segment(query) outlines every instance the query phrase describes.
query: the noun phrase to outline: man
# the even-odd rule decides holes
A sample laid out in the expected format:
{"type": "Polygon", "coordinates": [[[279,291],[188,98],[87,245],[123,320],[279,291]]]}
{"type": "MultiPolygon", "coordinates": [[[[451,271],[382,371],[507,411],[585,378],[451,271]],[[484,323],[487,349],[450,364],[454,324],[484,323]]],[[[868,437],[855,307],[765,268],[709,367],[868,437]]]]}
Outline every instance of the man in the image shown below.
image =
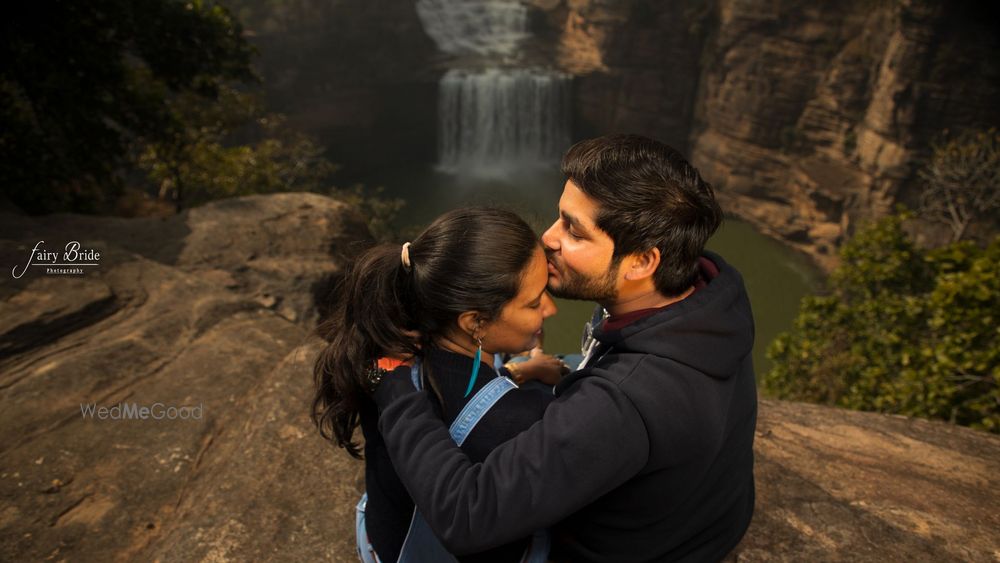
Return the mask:
{"type": "Polygon", "coordinates": [[[561,166],[568,179],[559,203],[559,218],[542,236],[549,263],[548,289],[557,296],[596,300],[609,316],[595,323],[590,349],[580,369],[564,378],[555,388],[556,398],[539,423],[491,453],[483,463],[473,464],[453,443],[426,396],[402,378],[385,378],[374,395],[382,411],[380,426],[399,474],[434,531],[453,553],[475,552],[550,527],[553,544],[552,559],[570,561],[712,561],[722,559],[740,540],[751,520],[754,501],[752,444],[756,419],[756,392],[751,356],[754,328],[750,306],[740,274],[716,255],[702,252],[705,243],[721,222],[721,213],[710,187],[678,152],[657,141],[633,135],[617,135],[582,141],[568,151],[561,166]]]}

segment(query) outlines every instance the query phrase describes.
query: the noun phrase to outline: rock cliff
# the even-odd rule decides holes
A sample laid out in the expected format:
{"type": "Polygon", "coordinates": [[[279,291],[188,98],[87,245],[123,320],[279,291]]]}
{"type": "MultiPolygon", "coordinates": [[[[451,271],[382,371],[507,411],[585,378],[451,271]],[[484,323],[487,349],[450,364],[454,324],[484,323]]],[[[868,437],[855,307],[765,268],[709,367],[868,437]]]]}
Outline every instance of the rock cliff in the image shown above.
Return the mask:
{"type": "Polygon", "coordinates": [[[435,157],[436,98],[440,55],[421,26],[414,3],[395,0],[308,0],[291,3],[270,3],[254,1],[242,2],[249,7],[243,15],[253,43],[260,49],[259,64],[270,108],[287,114],[292,125],[315,136],[328,147],[334,161],[347,167],[346,174],[363,180],[367,171],[384,167],[385,163],[415,160],[432,161],[435,157]]]}
{"type": "Polygon", "coordinates": [[[709,6],[695,0],[666,3],[606,0],[598,1],[569,1],[536,1],[532,4],[546,15],[538,31],[541,40],[555,44],[553,60],[557,66],[574,75],[574,117],[575,137],[582,138],[613,132],[635,132],[654,136],[682,150],[689,146],[688,140],[694,121],[700,76],[700,61],[708,30],[709,6]]]}
{"type": "MultiPolygon", "coordinates": [[[[168,219],[116,219],[66,215],[34,218],[0,214],[0,263],[19,270],[39,239],[54,249],[70,239],[101,251],[100,263],[82,276],[50,276],[35,268],[16,280],[7,269],[0,291],[0,495],[0,559],[7,561],[286,561],[353,561],[353,506],[363,486],[362,464],[320,439],[308,418],[312,361],[323,343],[310,332],[330,282],[367,234],[362,222],[344,204],[313,194],[280,194],[219,201],[168,219]],[[201,407],[186,418],[117,419],[86,415],[86,406],[146,405],[201,407]]],[[[994,561],[1000,551],[996,530],[1000,527],[1000,437],[946,424],[763,400],[756,441],[758,498],[755,520],[731,561],[994,561]]]]}
{"type": "Polygon", "coordinates": [[[824,268],[834,265],[837,246],[859,221],[883,215],[897,203],[917,204],[916,169],[941,131],[1000,124],[1000,37],[995,34],[996,9],[977,2],[940,3],[927,0],[859,1],[819,5],[798,0],[765,1],[729,0],[660,3],[641,0],[562,0],[536,3],[558,48],[557,64],[576,75],[576,111],[578,136],[615,131],[633,131],[656,136],[684,150],[716,188],[726,210],[812,256],[824,268]]]}
{"type": "Polygon", "coordinates": [[[977,14],[970,4],[914,1],[878,3],[854,2],[820,9],[805,2],[780,2],[768,10],[741,2],[722,2],[712,65],[703,68],[701,126],[693,135],[693,159],[717,185],[729,209],[766,231],[811,254],[822,266],[832,266],[836,247],[859,221],[884,215],[897,203],[918,204],[916,172],[933,139],[944,130],[1000,122],[1000,69],[994,61],[1000,47],[994,34],[975,20],[977,14]]]}
{"type": "Polygon", "coordinates": [[[6,268],[21,268],[38,240],[52,250],[73,239],[100,252],[99,264],[80,276],[47,276],[44,268],[32,268],[17,280],[5,269],[0,308],[0,419],[4,431],[0,438],[0,559],[11,561],[44,560],[234,560],[338,558],[350,553],[350,498],[358,488],[360,467],[318,440],[306,416],[311,358],[318,348],[310,333],[317,316],[316,300],[324,295],[357,241],[370,239],[363,221],[343,204],[314,194],[282,194],[220,201],[167,219],[123,219],[70,216],[35,218],[5,214],[0,222],[0,256],[6,268]],[[147,419],[101,418],[86,408],[122,405],[151,407],[147,419]]]}

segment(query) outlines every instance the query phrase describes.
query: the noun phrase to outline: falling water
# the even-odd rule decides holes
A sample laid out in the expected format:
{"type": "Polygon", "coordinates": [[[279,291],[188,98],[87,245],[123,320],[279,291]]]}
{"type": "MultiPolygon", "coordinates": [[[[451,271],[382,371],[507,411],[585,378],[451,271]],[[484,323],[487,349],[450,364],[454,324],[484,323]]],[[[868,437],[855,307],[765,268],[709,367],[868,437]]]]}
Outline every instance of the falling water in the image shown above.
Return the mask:
{"type": "Polygon", "coordinates": [[[495,174],[511,167],[550,163],[566,149],[569,143],[568,118],[568,80],[564,75],[527,69],[490,69],[474,71],[452,69],[441,79],[439,98],[439,136],[440,166],[447,170],[466,173],[495,174]]]}
{"type": "Polygon", "coordinates": [[[519,45],[527,36],[527,8],[518,2],[497,0],[418,0],[417,9],[424,28],[440,49],[447,53],[475,60],[477,64],[448,70],[439,83],[439,166],[446,171],[480,175],[496,175],[534,165],[551,165],[569,144],[569,76],[544,69],[511,67],[517,59],[519,45]]]}

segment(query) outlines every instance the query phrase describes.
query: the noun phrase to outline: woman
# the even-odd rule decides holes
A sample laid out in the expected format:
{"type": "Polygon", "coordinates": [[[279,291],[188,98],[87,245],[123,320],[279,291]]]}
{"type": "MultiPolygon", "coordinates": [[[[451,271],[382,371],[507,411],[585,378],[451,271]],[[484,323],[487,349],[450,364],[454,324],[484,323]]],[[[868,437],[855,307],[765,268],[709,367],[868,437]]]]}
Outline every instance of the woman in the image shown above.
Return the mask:
{"type": "MultiPolygon", "coordinates": [[[[330,323],[328,344],[315,365],[316,392],[312,417],[323,435],[360,459],[359,445],[352,436],[359,422],[365,438],[367,504],[359,531],[359,549],[365,551],[366,537],[380,562],[397,561],[402,552],[411,552],[408,534],[420,519],[413,518],[413,503],[395,472],[378,429],[378,413],[369,393],[381,375],[394,368],[385,358],[411,358],[407,363],[396,368],[414,376],[417,384],[431,390],[445,424],[452,424],[469,401],[481,396],[487,386],[505,383],[492,367],[494,354],[513,354],[534,348],[539,343],[543,320],[556,312],[555,304],[545,290],[548,276],[544,252],[532,229],[513,212],[486,208],[467,208],[443,214],[409,244],[376,246],[363,254],[348,271],[330,323]]],[[[463,442],[455,438],[473,461],[483,460],[492,449],[538,421],[553,395],[536,390],[518,389],[506,393],[474,425],[463,442]]],[[[562,371],[564,364],[549,355],[538,355],[514,367],[519,379],[550,379],[562,371]]],[[[519,561],[531,542],[529,538],[467,557],[463,561],[519,561]]],[[[510,377],[509,368],[500,368],[501,376],[510,377]]]]}

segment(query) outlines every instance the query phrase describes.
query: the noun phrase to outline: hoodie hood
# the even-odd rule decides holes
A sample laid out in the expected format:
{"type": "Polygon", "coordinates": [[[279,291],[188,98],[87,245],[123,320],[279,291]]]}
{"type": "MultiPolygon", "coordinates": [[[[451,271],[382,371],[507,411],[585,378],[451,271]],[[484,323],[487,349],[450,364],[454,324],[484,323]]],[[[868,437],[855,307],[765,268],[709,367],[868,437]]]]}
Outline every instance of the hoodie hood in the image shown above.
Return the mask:
{"type": "Polygon", "coordinates": [[[645,317],[616,330],[605,330],[603,325],[595,329],[594,336],[609,353],[639,353],[662,357],[694,368],[714,378],[725,379],[732,377],[752,349],[754,340],[754,324],[750,302],[741,275],[718,255],[707,251],[703,255],[717,267],[719,273],[710,280],[706,272],[707,285],[685,299],[649,316],[645,317]]]}

